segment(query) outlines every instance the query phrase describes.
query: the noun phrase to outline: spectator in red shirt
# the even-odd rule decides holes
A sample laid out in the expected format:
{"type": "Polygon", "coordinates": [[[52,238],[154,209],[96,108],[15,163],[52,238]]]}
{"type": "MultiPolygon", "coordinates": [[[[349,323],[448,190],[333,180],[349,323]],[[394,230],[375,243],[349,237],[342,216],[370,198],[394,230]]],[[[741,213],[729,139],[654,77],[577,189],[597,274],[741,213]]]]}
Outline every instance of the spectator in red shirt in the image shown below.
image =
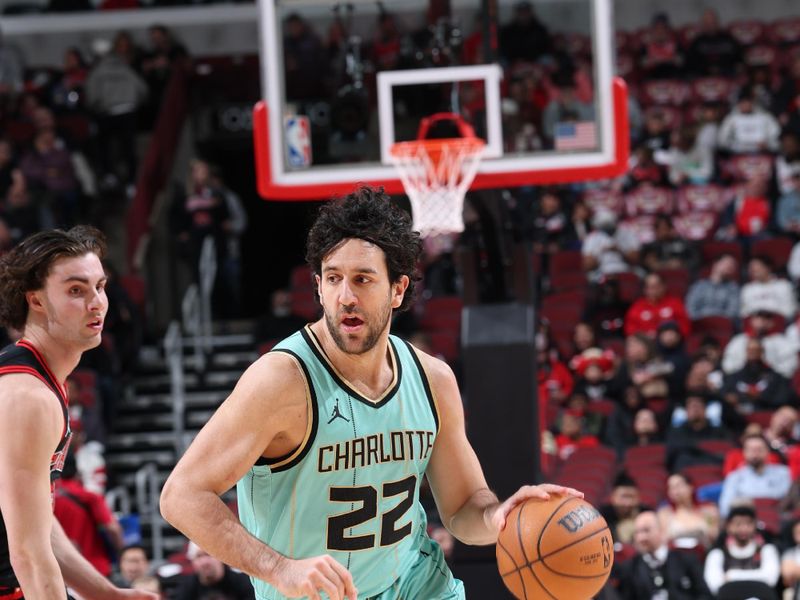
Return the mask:
{"type": "Polygon", "coordinates": [[[62,475],[56,489],[54,513],[68,537],[85,558],[102,574],[107,577],[111,575],[111,560],[110,551],[117,552],[123,545],[123,530],[110,511],[103,496],[86,490],[83,486],[78,475],[74,457],[71,453],[66,459],[62,475]]]}
{"type": "Polygon", "coordinates": [[[682,299],[666,295],[666,288],[662,277],[656,273],[650,273],[644,279],[644,297],[636,301],[626,313],[624,329],[626,336],[641,333],[654,337],[661,324],[670,321],[676,322],[684,340],[690,332],[690,322],[682,299]]]}

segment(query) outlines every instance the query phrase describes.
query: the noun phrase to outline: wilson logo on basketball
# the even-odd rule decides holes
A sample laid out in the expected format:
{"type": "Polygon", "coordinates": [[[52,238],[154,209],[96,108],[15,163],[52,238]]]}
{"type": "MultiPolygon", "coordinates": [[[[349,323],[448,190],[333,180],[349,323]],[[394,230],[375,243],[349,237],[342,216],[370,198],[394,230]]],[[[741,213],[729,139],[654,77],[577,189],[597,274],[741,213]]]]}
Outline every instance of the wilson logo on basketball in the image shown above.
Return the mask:
{"type": "Polygon", "coordinates": [[[580,530],[587,524],[598,518],[601,514],[595,509],[588,506],[580,506],[565,515],[565,516],[558,520],[558,524],[570,533],[574,533],[580,530]]]}

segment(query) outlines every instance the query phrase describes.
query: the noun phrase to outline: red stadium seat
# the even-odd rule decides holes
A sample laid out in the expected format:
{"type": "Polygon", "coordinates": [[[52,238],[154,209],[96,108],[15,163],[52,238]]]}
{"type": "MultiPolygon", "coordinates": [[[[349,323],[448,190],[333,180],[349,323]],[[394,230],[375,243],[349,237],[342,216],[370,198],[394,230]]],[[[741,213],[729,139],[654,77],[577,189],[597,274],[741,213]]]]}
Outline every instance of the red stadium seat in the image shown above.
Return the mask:
{"type": "Polygon", "coordinates": [[[641,185],[625,196],[625,201],[626,213],[631,217],[636,217],[642,215],[646,215],[671,214],[674,209],[674,195],[671,189],[657,187],[646,185],[641,185]]]}
{"type": "Polygon", "coordinates": [[[585,274],[582,270],[570,271],[558,270],[552,269],[550,276],[550,286],[554,292],[564,292],[572,290],[583,289],[587,287],[587,279],[585,274]]]}
{"type": "Polygon", "coordinates": [[[315,288],[312,276],[311,269],[308,265],[300,265],[295,267],[291,270],[290,281],[290,288],[293,290],[312,290],[315,288]]]}
{"type": "Polygon", "coordinates": [[[778,52],[774,47],[769,45],[760,44],[747,49],[745,53],[744,60],[745,64],[752,67],[765,66],[776,66],[779,64],[778,57],[778,52]]]}
{"type": "Polygon", "coordinates": [[[645,109],[644,113],[645,119],[646,119],[655,113],[660,114],[665,124],[668,129],[676,129],[680,127],[684,119],[684,114],[682,110],[673,106],[655,105],[651,105],[645,109]]]}
{"type": "Polygon", "coordinates": [[[773,413],[770,411],[756,411],[745,416],[748,423],[756,423],[760,425],[766,429],[769,425],[773,413]]]}
{"type": "Polygon", "coordinates": [[[764,179],[768,179],[772,176],[774,160],[772,156],[764,154],[758,154],[756,155],[741,155],[733,158],[726,162],[723,168],[730,176],[740,181],[748,181],[759,178],[764,179]]]}
{"type": "Polygon", "coordinates": [[[655,238],[654,227],[655,219],[655,215],[643,215],[625,219],[620,226],[628,229],[635,234],[639,241],[643,245],[652,242],[655,238]]]}
{"type": "Polygon", "coordinates": [[[718,213],[725,209],[731,199],[730,193],[723,187],[717,185],[710,184],[706,185],[689,185],[683,186],[678,190],[677,197],[677,209],[679,213],[689,215],[699,212],[704,213],[718,213]]]}
{"type": "Polygon", "coordinates": [[[721,465],[693,465],[684,468],[681,472],[684,475],[691,481],[695,489],[704,485],[711,483],[715,483],[723,480],[724,478],[721,465]]]}
{"type": "Polygon", "coordinates": [[[580,251],[568,251],[562,250],[552,255],[550,259],[550,268],[551,272],[558,271],[582,271],[582,256],[580,251]]]}
{"type": "Polygon", "coordinates": [[[690,275],[688,269],[684,268],[678,268],[674,269],[662,269],[658,271],[666,286],[667,294],[681,298],[684,298],[688,289],[690,282],[690,275]]]}
{"type": "Polygon", "coordinates": [[[426,331],[439,330],[460,331],[460,327],[462,316],[463,302],[461,298],[456,296],[444,296],[442,297],[432,297],[425,302],[423,308],[423,314],[420,320],[420,327],[426,331]]]}
{"type": "Polygon", "coordinates": [[[733,22],[728,25],[728,32],[741,44],[747,46],[752,45],[758,42],[763,38],[765,31],[765,27],[762,22],[755,20],[739,20],[733,22]]]}
{"type": "Polygon", "coordinates": [[[691,97],[691,88],[688,83],[678,80],[651,80],[644,83],[643,89],[644,95],[643,99],[646,105],[654,104],[672,106],[681,106],[687,103],[691,97]]]}
{"type": "Polygon", "coordinates": [[[460,351],[460,339],[458,334],[447,331],[438,330],[440,331],[431,331],[427,332],[430,338],[431,346],[435,354],[440,354],[450,364],[458,358],[460,351]]]}
{"type": "Polygon", "coordinates": [[[702,260],[703,264],[711,264],[715,258],[722,254],[730,254],[736,258],[737,262],[741,265],[742,259],[742,248],[740,244],[736,242],[727,242],[711,240],[706,240],[701,247],[702,260]]]}
{"type": "Polygon", "coordinates": [[[691,241],[701,241],[709,238],[716,227],[718,218],[716,213],[702,212],[682,214],[674,216],[672,219],[675,229],[680,236],[691,241]]]}
{"type": "MultiPolygon", "coordinates": [[[[647,446],[634,446],[627,449],[624,459],[624,463],[627,468],[634,466],[646,470],[644,467],[657,466],[663,469],[665,463],[666,453],[666,448],[665,444],[652,444],[647,446]]],[[[629,473],[633,478],[637,476],[633,473],[629,473]]]]}
{"type": "Polygon", "coordinates": [[[720,77],[706,77],[696,79],[692,84],[692,92],[694,97],[694,101],[700,103],[710,103],[727,102],[736,88],[736,83],[731,79],[720,77]]]}
{"type": "Polygon", "coordinates": [[[691,329],[694,334],[711,335],[717,339],[722,343],[727,343],[733,335],[734,331],[734,325],[730,319],[720,316],[711,316],[691,321],[691,329]]]}
{"type": "Polygon", "coordinates": [[[637,274],[627,272],[613,274],[613,279],[619,283],[620,296],[624,302],[632,302],[641,296],[642,288],[642,281],[637,274]]]}
{"type": "Polygon", "coordinates": [[[773,262],[777,270],[784,270],[788,261],[791,252],[794,245],[793,241],[787,238],[774,238],[755,241],[751,247],[751,256],[766,256],[773,262]]]}
{"type": "Polygon", "coordinates": [[[583,195],[583,199],[587,206],[593,211],[595,211],[601,208],[606,209],[612,212],[618,213],[622,210],[624,203],[622,194],[614,190],[603,188],[590,188],[585,191],[583,195]]]}
{"type": "Polygon", "coordinates": [[[793,18],[788,18],[780,19],[772,23],[769,29],[769,34],[772,41],[777,44],[786,45],[800,42],[800,16],[793,18]]]}

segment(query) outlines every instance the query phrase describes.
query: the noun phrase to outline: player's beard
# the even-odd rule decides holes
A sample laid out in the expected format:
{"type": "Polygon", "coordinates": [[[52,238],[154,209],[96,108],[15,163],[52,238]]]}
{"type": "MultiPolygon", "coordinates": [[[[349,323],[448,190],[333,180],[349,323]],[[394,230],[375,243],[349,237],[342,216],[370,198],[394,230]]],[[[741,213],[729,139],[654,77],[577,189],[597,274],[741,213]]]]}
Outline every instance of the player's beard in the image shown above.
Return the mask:
{"type": "Polygon", "coordinates": [[[327,328],[337,347],[344,353],[358,355],[363,354],[374,348],[392,317],[391,299],[383,306],[378,316],[374,318],[364,313],[346,309],[341,312],[345,315],[352,315],[362,319],[365,330],[365,334],[359,346],[354,349],[351,342],[357,341],[342,333],[338,326],[340,316],[331,316],[326,310],[325,319],[327,328]]]}

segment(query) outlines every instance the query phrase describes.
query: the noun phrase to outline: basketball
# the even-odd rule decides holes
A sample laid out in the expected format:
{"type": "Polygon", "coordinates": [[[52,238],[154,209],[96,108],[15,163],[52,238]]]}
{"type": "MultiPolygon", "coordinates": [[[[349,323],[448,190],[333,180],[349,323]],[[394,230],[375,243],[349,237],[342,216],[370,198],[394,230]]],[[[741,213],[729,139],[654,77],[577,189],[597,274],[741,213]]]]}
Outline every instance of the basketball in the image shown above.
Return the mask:
{"type": "Polygon", "coordinates": [[[559,600],[589,600],[605,585],[613,564],[613,541],[606,521],[592,505],[580,498],[553,495],[548,501],[531,499],[515,507],[509,515],[505,527],[499,534],[496,549],[498,568],[506,586],[517,599],[548,598],[559,600]]]}

